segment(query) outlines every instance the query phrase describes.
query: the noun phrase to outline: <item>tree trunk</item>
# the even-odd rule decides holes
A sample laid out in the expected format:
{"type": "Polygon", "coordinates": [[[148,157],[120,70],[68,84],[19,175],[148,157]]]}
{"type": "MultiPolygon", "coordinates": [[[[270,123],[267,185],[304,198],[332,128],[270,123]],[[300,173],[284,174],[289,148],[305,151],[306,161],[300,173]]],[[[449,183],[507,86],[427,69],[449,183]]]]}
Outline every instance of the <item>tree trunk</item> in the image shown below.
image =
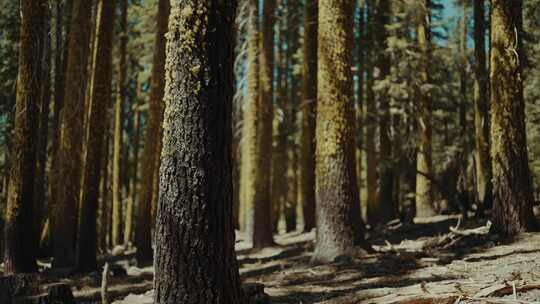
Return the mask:
{"type": "Polygon", "coordinates": [[[166,103],[162,160],[160,171],[160,192],[156,230],[156,260],[155,303],[186,303],[229,304],[244,303],[240,286],[240,281],[234,247],[231,164],[231,114],[233,90],[233,29],[235,1],[206,0],[202,1],[172,1],[167,50],[167,76],[165,96],[166,103]],[[199,26],[187,28],[195,23],[199,26]]]}
{"type": "MultiPolygon", "coordinates": [[[[125,219],[124,241],[126,246],[133,242],[133,223],[134,211],[138,186],[138,177],[140,136],[141,114],[139,108],[139,104],[135,103],[133,133],[134,131],[133,148],[133,171],[132,175],[130,179],[130,194],[129,199],[126,210],[125,219]]],[[[137,79],[137,96],[140,96],[140,83],[137,79]]]]}
{"type": "Polygon", "coordinates": [[[105,132],[103,121],[111,98],[112,64],[112,55],[114,27],[114,20],[116,1],[106,0],[100,0],[97,9],[97,19],[96,24],[98,28],[93,53],[93,68],[91,74],[89,114],[87,141],[87,148],[80,210],[78,236],[77,265],[78,271],[89,272],[97,269],[96,255],[97,245],[96,220],[97,216],[99,192],[104,148],[105,132]]]}
{"type": "MultiPolygon", "coordinates": [[[[379,92],[378,96],[379,102],[379,115],[380,163],[379,196],[375,212],[376,218],[370,218],[370,223],[386,223],[397,218],[397,209],[395,205],[393,190],[395,177],[393,153],[392,128],[392,117],[390,113],[390,97],[388,93],[384,92],[379,92]]],[[[378,55],[378,67],[379,71],[378,80],[381,81],[385,80],[390,74],[391,62],[388,54],[383,51],[387,49],[387,39],[388,35],[386,27],[390,22],[390,0],[380,0],[378,4],[376,20],[377,45],[376,49],[380,51],[378,55]]]]}
{"type": "Polygon", "coordinates": [[[284,117],[285,109],[287,101],[286,77],[287,71],[287,56],[285,48],[284,38],[287,25],[286,12],[287,8],[284,1],[281,1],[281,10],[282,14],[280,19],[278,37],[277,71],[276,90],[276,105],[274,108],[276,115],[274,115],[274,145],[272,153],[272,164],[271,168],[272,174],[272,181],[271,192],[273,215],[272,219],[274,232],[278,232],[279,221],[287,198],[288,184],[286,177],[287,173],[287,134],[286,123],[284,117]]]}
{"type": "Polygon", "coordinates": [[[488,78],[486,68],[485,29],[485,9],[484,0],[474,0],[474,28],[475,50],[475,62],[474,95],[474,102],[475,144],[475,148],[476,196],[476,202],[481,211],[492,207],[492,180],[490,150],[489,133],[490,126],[489,121],[489,102],[487,93],[488,91],[488,78]]]}
{"type": "Polygon", "coordinates": [[[247,210],[246,227],[247,234],[252,242],[254,248],[262,248],[270,246],[274,243],[272,233],[272,207],[270,194],[271,154],[273,110],[272,100],[273,86],[273,61],[275,6],[275,0],[269,0],[264,2],[261,40],[259,37],[259,17],[258,1],[250,0],[250,34],[248,52],[249,69],[248,74],[248,98],[244,120],[244,155],[245,165],[243,182],[244,186],[244,197],[247,210]]]}
{"type": "Polygon", "coordinates": [[[50,40],[51,24],[50,9],[47,7],[45,19],[42,30],[43,40],[43,47],[41,75],[41,101],[39,107],[39,120],[36,157],[36,165],[34,181],[34,201],[35,223],[36,235],[40,235],[45,217],[46,185],[45,181],[46,179],[47,154],[49,127],[49,119],[51,96],[51,76],[51,38],[50,40]]]}
{"type": "Polygon", "coordinates": [[[74,0],[73,6],[69,42],[69,50],[66,77],[69,81],[65,86],[64,102],[61,117],[61,134],[59,152],[59,167],[57,179],[58,194],[55,213],[53,241],[54,245],[54,254],[53,267],[57,268],[73,266],[75,262],[75,246],[77,219],[77,212],[80,195],[81,168],[85,90],[89,42],[90,36],[91,1],[74,0]]]}
{"type": "Polygon", "coordinates": [[[524,231],[536,230],[537,225],[532,212],[533,196],[528,160],[522,76],[523,51],[522,46],[522,0],[492,0],[492,18],[491,89],[492,116],[491,121],[491,133],[492,145],[491,150],[493,173],[494,195],[493,218],[494,228],[503,235],[512,236],[524,231]]]}
{"type": "Polygon", "coordinates": [[[120,0],[121,11],[120,26],[120,46],[119,50],[120,54],[119,60],[118,93],[115,105],[115,115],[113,165],[113,173],[112,180],[113,184],[112,193],[113,202],[112,206],[113,210],[112,221],[112,247],[123,244],[122,235],[122,175],[121,168],[123,144],[123,106],[127,97],[127,53],[128,31],[127,16],[128,0],[120,0]]]}
{"type": "Polygon", "coordinates": [[[299,153],[300,160],[299,177],[299,202],[302,206],[303,210],[304,226],[304,231],[308,232],[315,228],[316,223],[315,218],[315,130],[317,99],[317,32],[318,0],[307,2],[304,6],[304,34],[302,74],[303,78],[302,85],[302,98],[301,111],[302,119],[300,128],[300,143],[301,145],[299,153]]]}
{"type": "MultiPolygon", "coordinates": [[[[370,62],[370,66],[367,68],[366,83],[366,109],[364,121],[365,123],[365,128],[366,170],[367,204],[366,203],[367,213],[367,219],[369,223],[377,218],[377,176],[378,160],[376,148],[377,112],[374,88],[374,64],[370,62]]],[[[376,12],[374,0],[368,0],[368,41],[369,57],[373,56],[373,51],[375,43],[375,38],[376,12]]]]}
{"type": "Polygon", "coordinates": [[[36,166],[36,148],[38,125],[38,109],[42,96],[42,57],[45,46],[43,31],[47,16],[48,1],[24,0],[21,4],[21,16],[19,66],[18,70],[14,133],[11,156],[5,227],[5,250],[4,255],[5,273],[10,274],[37,271],[36,257],[37,243],[36,229],[34,227],[34,178],[36,166]]]}
{"type": "Polygon", "coordinates": [[[366,7],[366,0],[359,1],[359,15],[357,41],[357,59],[358,63],[357,78],[357,84],[358,90],[357,95],[356,112],[357,144],[356,154],[357,164],[356,170],[358,181],[358,192],[361,193],[363,188],[363,182],[362,177],[364,169],[363,165],[364,159],[364,118],[365,80],[366,66],[365,62],[366,46],[366,24],[365,19],[366,7]]]}
{"type": "MultiPolygon", "coordinates": [[[[433,208],[433,184],[432,143],[432,106],[431,93],[419,88],[417,91],[418,96],[417,111],[417,118],[418,143],[416,175],[416,216],[420,218],[432,216],[436,213],[433,208]]],[[[420,17],[418,18],[417,35],[417,39],[418,45],[422,53],[422,58],[420,76],[420,81],[421,85],[426,85],[430,83],[431,42],[430,17],[430,0],[420,0],[420,17]]]]}
{"type": "Polygon", "coordinates": [[[354,105],[352,85],[353,78],[351,69],[352,61],[353,25],[352,12],[354,8],[354,0],[319,0],[318,35],[318,98],[316,140],[316,162],[317,238],[314,256],[314,260],[326,262],[346,253],[353,247],[363,241],[357,184],[355,153],[356,145],[355,140],[354,105]]]}
{"type": "Polygon", "coordinates": [[[139,197],[136,232],[137,260],[137,265],[144,265],[152,263],[153,258],[152,243],[152,193],[154,192],[153,185],[156,164],[160,158],[157,150],[158,142],[161,141],[160,132],[162,121],[161,108],[163,96],[165,80],[164,81],[165,49],[166,42],[165,35],[167,32],[170,4],[169,0],[160,0],[157,15],[157,30],[154,45],[153,66],[151,80],[151,87],[145,143],[142,158],[142,175],[144,179],[139,197]]]}

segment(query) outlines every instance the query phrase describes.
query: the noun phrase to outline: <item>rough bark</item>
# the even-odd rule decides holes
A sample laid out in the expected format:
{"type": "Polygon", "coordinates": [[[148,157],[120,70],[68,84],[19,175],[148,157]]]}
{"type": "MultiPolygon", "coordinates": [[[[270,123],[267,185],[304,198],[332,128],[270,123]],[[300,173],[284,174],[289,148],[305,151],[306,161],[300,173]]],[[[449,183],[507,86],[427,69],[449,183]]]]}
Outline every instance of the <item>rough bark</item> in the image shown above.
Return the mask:
{"type": "Polygon", "coordinates": [[[233,43],[234,1],[209,0],[205,1],[182,1],[176,0],[172,3],[167,48],[164,133],[160,178],[160,191],[156,229],[156,273],[154,303],[219,303],[230,304],[243,303],[240,281],[234,247],[231,164],[231,116],[233,89],[233,43]]]}
{"type": "Polygon", "coordinates": [[[45,45],[43,30],[48,9],[48,2],[44,0],[39,1],[31,0],[21,1],[21,17],[19,63],[17,83],[15,118],[15,122],[11,152],[11,158],[4,231],[5,235],[4,270],[6,274],[29,272],[37,272],[36,260],[37,240],[36,230],[34,224],[34,181],[38,124],[38,108],[42,98],[42,58],[45,45]]]}
{"type": "Polygon", "coordinates": [[[319,0],[318,31],[318,94],[316,140],[316,190],[317,212],[317,237],[314,256],[315,261],[331,261],[338,256],[346,254],[363,240],[355,164],[355,138],[354,107],[351,66],[352,62],[353,22],[351,12],[354,8],[354,0],[319,0]]]}
{"type": "Polygon", "coordinates": [[[99,190],[101,175],[105,134],[106,130],[103,123],[111,96],[113,35],[114,31],[114,15],[116,0],[100,0],[98,4],[96,21],[97,29],[93,53],[93,68],[91,72],[88,130],[87,139],[87,151],[85,157],[85,164],[79,218],[77,258],[77,267],[79,271],[87,272],[97,270],[96,256],[97,246],[97,217],[99,190]]]}
{"type": "Polygon", "coordinates": [[[270,192],[271,184],[271,155],[273,108],[272,102],[273,84],[273,69],[274,21],[275,0],[264,1],[263,16],[263,22],[259,23],[259,14],[258,1],[250,0],[250,34],[248,52],[249,69],[248,74],[248,98],[244,120],[244,165],[245,163],[243,182],[244,202],[247,209],[246,228],[247,234],[253,244],[253,248],[263,248],[273,245],[272,226],[272,208],[270,192]]]}
{"type": "Polygon", "coordinates": [[[474,106],[475,146],[474,161],[475,159],[476,195],[476,202],[481,211],[492,207],[492,181],[489,134],[490,127],[489,120],[489,104],[488,85],[488,77],[486,67],[485,32],[485,5],[484,0],[474,0],[474,29],[475,51],[474,106]]]}
{"type": "MultiPolygon", "coordinates": [[[[432,151],[432,98],[430,93],[423,88],[418,88],[417,93],[417,121],[418,143],[416,173],[416,216],[420,218],[431,216],[435,214],[433,207],[433,184],[432,180],[433,176],[432,151]]],[[[419,49],[422,53],[420,77],[421,86],[430,83],[431,40],[430,27],[430,0],[420,0],[419,10],[421,15],[418,17],[417,34],[417,41],[419,49]]]]}
{"type": "Polygon", "coordinates": [[[52,267],[67,267],[75,265],[75,246],[77,219],[77,211],[80,195],[84,107],[86,74],[87,70],[88,50],[90,35],[91,1],[74,0],[73,5],[69,43],[69,50],[66,77],[70,81],[65,85],[64,102],[61,117],[60,145],[59,149],[59,168],[56,180],[58,182],[56,210],[55,214],[53,241],[54,245],[53,252],[54,258],[52,267]]]}
{"type": "Polygon", "coordinates": [[[112,203],[112,247],[123,244],[122,233],[122,174],[121,169],[123,145],[123,108],[127,98],[127,55],[128,27],[127,18],[128,0],[120,0],[121,13],[120,22],[120,40],[119,55],[118,92],[115,107],[113,158],[112,193],[113,202],[112,203]]]}
{"type": "Polygon", "coordinates": [[[317,96],[317,30],[318,0],[313,1],[308,1],[304,6],[304,42],[303,46],[302,85],[302,94],[301,115],[302,119],[300,128],[299,175],[299,202],[302,206],[304,222],[304,231],[311,231],[316,226],[315,215],[315,131],[317,96]]]}
{"type": "Polygon", "coordinates": [[[152,194],[154,191],[153,184],[154,177],[156,170],[155,166],[159,161],[159,151],[157,151],[158,142],[161,141],[160,132],[162,121],[162,102],[165,82],[164,78],[165,52],[165,47],[166,43],[165,36],[167,32],[168,21],[170,9],[170,0],[160,0],[157,15],[157,30],[155,39],[151,83],[151,87],[148,116],[148,121],[142,158],[142,175],[144,179],[139,197],[139,204],[137,218],[136,236],[137,252],[137,264],[142,265],[151,263],[153,259],[152,244],[152,194]]]}
{"type": "Polygon", "coordinates": [[[356,112],[357,144],[356,157],[357,161],[357,165],[356,169],[358,181],[358,190],[361,194],[363,187],[364,155],[364,121],[365,86],[366,62],[366,23],[365,12],[366,14],[366,1],[364,0],[359,1],[359,15],[357,40],[356,40],[358,69],[357,70],[357,85],[358,89],[357,94],[356,112]]]}
{"type": "Polygon", "coordinates": [[[491,134],[492,144],[491,151],[493,174],[493,192],[494,196],[493,217],[494,228],[503,235],[512,236],[524,231],[535,230],[537,225],[532,212],[533,194],[529,169],[525,123],[522,71],[523,53],[522,36],[522,0],[493,0],[491,18],[492,31],[491,36],[492,41],[491,60],[491,103],[492,107],[491,124],[491,134]]]}

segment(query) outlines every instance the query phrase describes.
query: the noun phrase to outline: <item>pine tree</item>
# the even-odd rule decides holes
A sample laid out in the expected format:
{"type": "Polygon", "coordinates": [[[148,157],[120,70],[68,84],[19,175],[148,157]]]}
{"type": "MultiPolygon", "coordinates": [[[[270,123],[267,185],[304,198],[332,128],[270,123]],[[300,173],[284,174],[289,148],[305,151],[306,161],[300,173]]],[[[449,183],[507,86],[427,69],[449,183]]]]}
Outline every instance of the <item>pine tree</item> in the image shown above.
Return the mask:
{"type": "Polygon", "coordinates": [[[124,117],[123,110],[127,97],[127,53],[128,31],[127,15],[128,5],[128,0],[120,0],[121,15],[120,16],[120,38],[118,80],[118,92],[115,107],[113,159],[113,173],[112,180],[113,184],[112,193],[113,202],[112,209],[112,245],[115,246],[123,244],[122,235],[122,176],[121,167],[123,148],[123,121],[124,117]]]}
{"type": "Polygon", "coordinates": [[[42,58],[45,47],[45,41],[43,31],[47,16],[48,6],[48,1],[21,0],[21,15],[19,65],[17,83],[15,122],[8,190],[5,230],[6,240],[4,258],[6,273],[37,272],[36,256],[37,242],[34,213],[34,176],[36,168],[36,149],[37,133],[39,125],[38,108],[42,98],[42,58]]]}
{"type": "Polygon", "coordinates": [[[77,220],[77,212],[79,203],[81,174],[84,109],[86,75],[90,37],[90,22],[92,5],[91,1],[74,0],[73,5],[69,39],[66,78],[70,80],[66,84],[60,120],[60,144],[58,154],[58,170],[55,178],[57,190],[57,198],[55,209],[53,241],[54,253],[53,268],[69,267],[75,265],[75,247],[77,220]]]}
{"type": "Polygon", "coordinates": [[[316,134],[317,236],[314,258],[317,261],[331,261],[338,256],[345,254],[363,240],[362,233],[355,164],[354,105],[352,85],[352,66],[353,20],[351,13],[354,8],[354,0],[318,0],[318,13],[318,97],[316,134]]]}
{"type": "Polygon", "coordinates": [[[491,138],[492,142],[491,151],[493,174],[493,221],[495,229],[504,235],[512,236],[522,232],[536,229],[537,225],[532,212],[533,194],[529,169],[525,123],[523,87],[522,79],[523,47],[521,34],[523,27],[523,2],[519,0],[492,0],[491,25],[492,29],[491,36],[492,43],[491,58],[491,138]]]}
{"type": "Polygon", "coordinates": [[[160,191],[156,232],[156,258],[155,303],[219,303],[230,304],[243,303],[240,281],[234,250],[234,240],[231,167],[231,115],[233,91],[233,41],[234,1],[182,1],[176,0],[172,2],[167,49],[165,98],[166,102],[162,159],[160,174],[160,191]]]}
{"type": "Polygon", "coordinates": [[[430,14],[430,0],[419,0],[419,14],[417,28],[417,38],[418,46],[422,55],[422,62],[420,68],[420,86],[417,91],[418,97],[417,110],[418,150],[417,155],[416,178],[416,217],[428,217],[434,215],[433,204],[433,180],[432,147],[432,105],[431,94],[427,87],[430,82],[431,41],[430,14]]]}
{"type": "Polygon", "coordinates": [[[270,190],[272,127],[273,107],[272,103],[273,85],[273,57],[275,10],[275,0],[264,0],[262,22],[259,22],[259,12],[258,1],[250,0],[250,34],[248,52],[249,69],[248,74],[248,103],[244,114],[243,175],[243,199],[248,212],[246,220],[246,231],[252,242],[254,248],[263,248],[273,244],[272,228],[272,210],[270,190]]]}
{"type": "Polygon", "coordinates": [[[93,271],[97,269],[96,253],[97,247],[97,230],[96,225],[99,191],[104,148],[104,136],[106,131],[103,121],[111,99],[112,63],[112,56],[114,25],[114,13],[116,6],[116,1],[106,0],[100,0],[97,9],[97,33],[93,53],[93,67],[91,73],[89,115],[87,135],[87,148],[85,164],[79,220],[77,256],[77,267],[80,272],[93,271]]]}
{"type": "Polygon", "coordinates": [[[157,20],[157,30],[155,40],[149,107],[148,116],[148,121],[142,158],[142,176],[144,176],[147,182],[142,182],[141,192],[139,198],[139,205],[137,219],[136,233],[137,255],[137,263],[140,265],[150,264],[153,259],[152,244],[152,197],[153,193],[159,191],[154,186],[153,180],[156,170],[155,165],[159,164],[160,154],[157,142],[161,140],[160,133],[160,126],[162,123],[162,103],[165,81],[164,77],[165,69],[165,53],[166,41],[165,36],[168,26],[168,20],[170,12],[170,0],[160,0],[158,5],[157,20]]]}
{"type": "Polygon", "coordinates": [[[486,69],[485,28],[485,0],[474,0],[474,37],[475,45],[474,102],[475,150],[474,158],[475,160],[476,194],[476,199],[478,206],[482,209],[486,209],[491,207],[492,195],[492,180],[489,135],[489,95],[485,93],[488,91],[488,77],[486,69]]]}
{"type": "Polygon", "coordinates": [[[300,134],[299,169],[299,202],[302,206],[304,222],[304,231],[311,231],[315,226],[315,131],[317,96],[317,28],[318,0],[313,1],[307,1],[304,7],[304,41],[303,45],[302,86],[302,96],[300,134]]]}

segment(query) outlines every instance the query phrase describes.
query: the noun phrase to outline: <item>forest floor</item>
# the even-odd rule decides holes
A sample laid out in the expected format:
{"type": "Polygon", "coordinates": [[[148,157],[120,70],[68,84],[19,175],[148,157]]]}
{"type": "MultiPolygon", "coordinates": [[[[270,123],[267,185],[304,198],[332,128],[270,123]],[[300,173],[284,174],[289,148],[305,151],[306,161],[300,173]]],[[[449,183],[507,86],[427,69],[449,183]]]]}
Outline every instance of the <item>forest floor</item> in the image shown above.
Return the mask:
{"type": "MultiPolygon", "coordinates": [[[[439,303],[450,304],[481,303],[540,303],[540,234],[524,234],[510,243],[502,241],[496,236],[486,233],[489,229],[485,221],[474,220],[462,221],[454,216],[441,216],[425,222],[407,225],[395,222],[368,233],[368,240],[375,250],[370,253],[360,253],[356,256],[338,258],[332,263],[317,266],[311,263],[315,233],[290,233],[276,236],[277,246],[260,250],[249,249],[249,245],[243,239],[243,235],[239,234],[236,246],[241,275],[245,283],[259,283],[264,285],[271,303],[291,303],[351,304],[355,303],[394,304],[416,304],[439,303]]],[[[117,300],[115,304],[152,304],[152,268],[139,269],[133,266],[133,254],[128,254],[109,261],[127,269],[127,275],[121,273],[109,279],[109,296],[117,300]]],[[[79,303],[92,303],[100,298],[100,279],[98,274],[55,280],[49,277],[48,281],[59,281],[70,284],[79,303]]]]}

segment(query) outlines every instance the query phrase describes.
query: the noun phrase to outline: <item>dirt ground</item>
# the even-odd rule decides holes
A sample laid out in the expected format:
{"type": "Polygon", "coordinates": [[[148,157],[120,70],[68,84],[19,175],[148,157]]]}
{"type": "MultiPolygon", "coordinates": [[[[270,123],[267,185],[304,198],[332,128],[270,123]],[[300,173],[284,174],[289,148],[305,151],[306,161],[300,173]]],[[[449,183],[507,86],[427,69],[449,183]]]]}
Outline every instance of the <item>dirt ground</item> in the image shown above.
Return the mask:
{"type": "MultiPolygon", "coordinates": [[[[512,242],[502,241],[495,235],[485,233],[490,229],[485,220],[460,221],[456,216],[441,216],[422,223],[404,225],[398,222],[369,231],[367,239],[374,249],[370,253],[360,250],[353,257],[339,257],[331,264],[315,265],[311,262],[315,233],[289,233],[276,236],[277,246],[258,251],[250,249],[242,234],[238,234],[237,252],[241,275],[245,283],[262,283],[272,303],[369,304],[420,304],[429,303],[456,304],[475,303],[518,304],[540,303],[540,234],[524,234],[512,242]]],[[[127,275],[122,273],[109,278],[109,296],[116,300],[115,304],[152,304],[152,268],[139,269],[135,267],[133,253],[118,257],[108,258],[110,262],[127,270],[127,275]]],[[[78,303],[95,303],[100,297],[100,276],[96,273],[89,276],[69,276],[63,279],[49,275],[43,280],[49,282],[63,282],[71,285],[78,303]]]]}

